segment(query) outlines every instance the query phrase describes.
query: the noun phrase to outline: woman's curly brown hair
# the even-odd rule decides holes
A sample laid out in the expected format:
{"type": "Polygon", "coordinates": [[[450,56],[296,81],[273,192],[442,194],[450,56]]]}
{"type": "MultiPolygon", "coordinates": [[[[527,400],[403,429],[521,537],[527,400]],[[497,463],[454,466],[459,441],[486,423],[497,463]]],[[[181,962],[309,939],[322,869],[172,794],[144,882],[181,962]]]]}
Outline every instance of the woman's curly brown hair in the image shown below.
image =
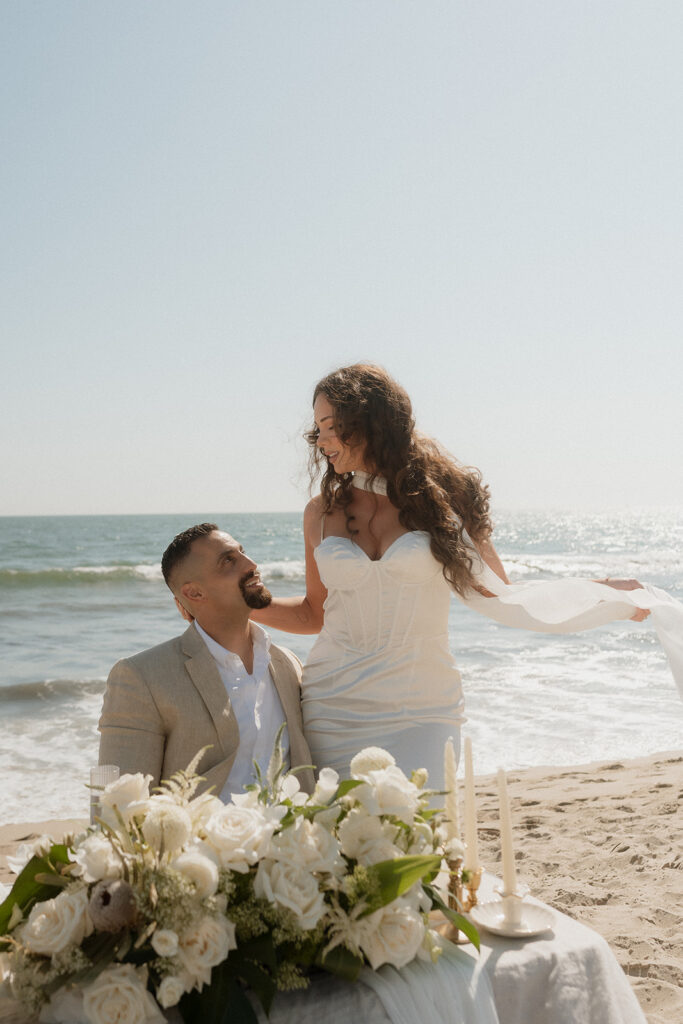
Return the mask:
{"type": "MultiPolygon", "coordinates": [[[[322,393],[334,408],[336,434],[345,444],[363,446],[366,465],[387,480],[387,496],[399,511],[399,520],[406,530],[427,532],[430,536],[432,554],[443,566],[444,576],[457,592],[464,596],[472,585],[472,558],[463,538],[463,526],[476,543],[490,536],[489,493],[477,469],[460,465],[432,439],[420,435],[416,430],[410,400],[405,390],[380,367],[370,364],[355,364],[330,373],[316,385],[312,402],[322,393]]],[[[311,447],[310,466],[312,480],[322,471],[321,491],[324,514],[338,508],[346,511],[348,532],[354,532],[348,510],[352,500],[352,473],[337,475],[317,446],[318,432],[315,428],[305,435],[311,447]]]]}

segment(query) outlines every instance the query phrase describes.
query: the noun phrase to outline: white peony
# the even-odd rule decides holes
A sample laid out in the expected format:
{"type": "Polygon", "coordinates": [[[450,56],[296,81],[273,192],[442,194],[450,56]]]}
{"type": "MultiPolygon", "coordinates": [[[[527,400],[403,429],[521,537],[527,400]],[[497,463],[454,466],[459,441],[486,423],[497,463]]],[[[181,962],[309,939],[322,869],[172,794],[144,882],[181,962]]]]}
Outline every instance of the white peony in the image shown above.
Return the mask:
{"type": "Polygon", "coordinates": [[[134,818],[144,817],[150,796],[149,791],[150,784],[153,780],[153,776],[138,773],[123,775],[117,780],[107,785],[99,796],[100,808],[100,817],[114,829],[121,828],[114,808],[118,810],[126,825],[134,818]]]}
{"type": "Polygon", "coordinates": [[[173,853],[181,849],[188,841],[192,833],[192,824],[190,816],[186,810],[172,800],[165,797],[154,797],[149,800],[148,809],[142,828],[145,839],[150,846],[159,853],[173,853]]]}
{"type": "Polygon", "coordinates": [[[395,842],[400,830],[389,822],[384,822],[360,808],[354,808],[339,825],[337,831],[344,855],[365,866],[385,860],[394,859],[403,854],[395,842]]]}
{"type": "Polygon", "coordinates": [[[214,894],[218,888],[219,876],[218,868],[214,860],[201,852],[198,848],[194,847],[181,853],[172,861],[171,866],[195,884],[198,896],[203,898],[214,894]]]}
{"type": "Polygon", "coordinates": [[[27,922],[18,931],[20,940],[30,951],[48,956],[60,952],[71,945],[79,945],[87,935],[91,934],[93,927],[88,912],[88,892],[84,887],[72,892],[63,891],[55,898],[35,904],[31,910],[27,922]]]}
{"type": "Polygon", "coordinates": [[[423,943],[425,931],[424,922],[420,914],[402,900],[397,900],[366,917],[368,929],[363,936],[360,944],[373,970],[377,970],[383,963],[388,963],[400,969],[415,958],[423,943]]]}
{"type": "Polygon", "coordinates": [[[225,960],[229,952],[237,948],[234,923],[223,916],[215,917],[206,915],[198,924],[181,935],[179,941],[178,957],[189,977],[186,984],[187,991],[196,986],[201,991],[204,984],[210,984],[212,968],[225,960]]]}
{"type": "Polygon", "coordinates": [[[325,912],[325,903],[315,878],[308,870],[295,864],[267,859],[260,861],[254,881],[254,892],[257,897],[278,904],[291,910],[303,930],[313,929],[325,912]]]}
{"type": "Polygon", "coordinates": [[[295,823],[275,836],[271,842],[269,856],[282,862],[286,862],[304,867],[309,871],[336,875],[343,874],[345,869],[338,840],[326,829],[321,824],[298,818],[295,823]]]}
{"type": "Polygon", "coordinates": [[[54,993],[48,1003],[42,1007],[39,1017],[40,1024],[89,1024],[84,1016],[83,999],[83,990],[79,987],[74,988],[64,986],[54,993]]]}
{"type": "Polygon", "coordinates": [[[349,794],[354,800],[362,804],[370,814],[396,816],[407,824],[411,824],[419,804],[420,792],[397,766],[390,765],[385,768],[371,770],[363,774],[363,785],[357,787],[349,794]]]}
{"type": "Polygon", "coordinates": [[[156,929],[152,935],[150,940],[152,947],[159,957],[173,957],[177,952],[179,947],[179,941],[177,933],[170,929],[156,929]]]}
{"type": "Polygon", "coordinates": [[[277,796],[279,800],[290,800],[293,805],[298,806],[302,806],[308,801],[308,795],[301,791],[300,783],[296,775],[289,773],[281,777],[278,787],[277,796]]]}
{"type": "Polygon", "coordinates": [[[222,868],[244,873],[254,864],[267,854],[271,838],[287,811],[286,807],[265,807],[259,803],[257,794],[252,790],[244,794],[233,794],[233,802],[224,806],[210,817],[204,828],[206,842],[217,852],[222,868]]]}
{"type": "Polygon", "coordinates": [[[350,771],[352,777],[364,776],[371,771],[380,770],[396,764],[395,759],[390,753],[382,748],[372,746],[363,749],[353,757],[350,763],[350,771]]]}
{"type": "Polygon", "coordinates": [[[146,990],[146,969],[136,969],[130,964],[118,964],[104,969],[93,983],[83,990],[83,1009],[88,1024],[158,1024],[164,1024],[165,1019],[151,993],[146,990]]]}
{"type": "Polygon", "coordinates": [[[332,800],[338,788],[339,782],[339,776],[337,772],[330,768],[323,768],[319,773],[316,785],[312,794],[308,802],[313,805],[327,804],[332,800]]]}
{"type": "Polygon", "coordinates": [[[161,1007],[165,1009],[175,1006],[179,1002],[185,991],[185,983],[181,978],[171,975],[167,975],[163,980],[157,989],[156,996],[161,1007]]]}
{"type": "Polygon", "coordinates": [[[87,882],[91,883],[106,879],[112,879],[121,878],[123,874],[123,866],[122,859],[117,853],[109,840],[101,833],[92,833],[85,838],[76,849],[74,859],[79,866],[79,870],[75,872],[87,882]]]}
{"type": "Polygon", "coordinates": [[[18,875],[34,856],[43,856],[48,853],[52,846],[54,841],[50,836],[43,834],[37,839],[33,841],[20,844],[16,849],[13,855],[9,854],[5,856],[6,865],[12,873],[18,875]]]}

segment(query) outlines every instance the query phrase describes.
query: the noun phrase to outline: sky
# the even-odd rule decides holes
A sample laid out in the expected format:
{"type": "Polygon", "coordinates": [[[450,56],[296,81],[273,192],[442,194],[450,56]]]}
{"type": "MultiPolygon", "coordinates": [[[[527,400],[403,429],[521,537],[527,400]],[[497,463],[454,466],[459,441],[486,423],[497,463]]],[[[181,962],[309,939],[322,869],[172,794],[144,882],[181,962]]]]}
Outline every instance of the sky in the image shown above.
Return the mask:
{"type": "Polygon", "coordinates": [[[436,437],[462,462],[479,466],[499,507],[683,505],[681,381],[683,377],[683,61],[683,6],[679,0],[446,0],[198,0],[1,1],[0,8],[0,232],[3,431],[0,440],[1,515],[298,510],[307,499],[305,430],[315,381],[337,366],[357,361],[380,362],[408,389],[420,429],[436,437]]]}

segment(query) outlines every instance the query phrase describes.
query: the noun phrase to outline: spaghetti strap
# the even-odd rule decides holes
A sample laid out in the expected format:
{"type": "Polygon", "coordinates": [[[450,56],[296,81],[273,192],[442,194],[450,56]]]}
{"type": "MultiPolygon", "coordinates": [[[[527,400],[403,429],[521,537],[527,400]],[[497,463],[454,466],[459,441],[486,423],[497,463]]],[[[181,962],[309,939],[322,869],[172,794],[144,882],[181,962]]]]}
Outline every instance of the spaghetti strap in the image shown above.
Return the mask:
{"type": "Polygon", "coordinates": [[[320,541],[321,543],[324,539],[324,531],[326,515],[323,513],[321,517],[321,522],[320,541]]]}

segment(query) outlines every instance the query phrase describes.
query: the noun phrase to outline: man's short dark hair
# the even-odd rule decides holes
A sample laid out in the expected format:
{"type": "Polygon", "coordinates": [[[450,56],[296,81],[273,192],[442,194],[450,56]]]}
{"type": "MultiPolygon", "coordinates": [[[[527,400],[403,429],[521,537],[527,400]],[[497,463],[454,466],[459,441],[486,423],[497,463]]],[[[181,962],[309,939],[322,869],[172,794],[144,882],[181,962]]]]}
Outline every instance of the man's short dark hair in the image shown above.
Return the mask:
{"type": "Polygon", "coordinates": [[[163,554],[161,562],[161,569],[166,583],[172,591],[171,578],[176,568],[187,556],[194,541],[220,529],[215,523],[202,523],[191,527],[176,535],[163,554]]]}

